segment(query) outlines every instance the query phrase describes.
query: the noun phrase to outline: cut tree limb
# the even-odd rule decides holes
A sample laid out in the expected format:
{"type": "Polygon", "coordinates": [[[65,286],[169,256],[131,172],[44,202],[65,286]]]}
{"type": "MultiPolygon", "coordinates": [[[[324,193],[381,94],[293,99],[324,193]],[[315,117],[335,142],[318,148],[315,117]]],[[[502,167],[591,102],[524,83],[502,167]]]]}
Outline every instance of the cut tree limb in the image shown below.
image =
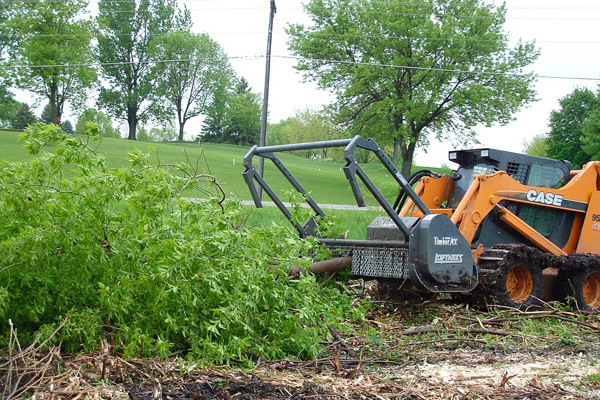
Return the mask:
{"type": "MultiPolygon", "coordinates": [[[[321,274],[326,273],[337,272],[342,270],[347,267],[351,266],[352,262],[352,256],[343,257],[327,260],[314,262],[311,267],[307,271],[314,274],[321,274]]],[[[292,267],[288,272],[288,277],[291,279],[297,278],[304,269],[300,267],[292,267]]]]}
{"type": "MultiPolygon", "coordinates": [[[[337,342],[339,342],[350,357],[352,357],[356,359],[358,356],[356,352],[352,347],[348,345],[335,329],[330,325],[326,324],[327,327],[330,332],[337,342]]],[[[323,314],[321,314],[321,318],[324,323],[325,323],[325,318],[323,314]]]]}

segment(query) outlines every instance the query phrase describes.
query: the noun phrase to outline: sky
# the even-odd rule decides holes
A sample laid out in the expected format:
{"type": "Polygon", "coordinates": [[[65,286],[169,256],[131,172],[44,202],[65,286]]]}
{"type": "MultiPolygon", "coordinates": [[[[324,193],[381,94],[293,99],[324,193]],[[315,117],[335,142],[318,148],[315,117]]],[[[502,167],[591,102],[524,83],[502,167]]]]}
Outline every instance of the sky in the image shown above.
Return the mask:
{"type": "MultiPolygon", "coordinates": [[[[547,132],[550,112],[559,108],[559,99],[570,93],[577,87],[587,87],[595,91],[600,81],[600,3],[596,0],[507,0],[507,21],[504,26],[511,42],[521,39],[529,42],[535,40],[541,54],[531,69],[540,76],[536,85],[539,99],[515,115],[515,120],[507,126],[481,127],[476,128],[479,142],[475,147],[490,147],[519,152],[523,150],[525,140],[530,140],[533,136],[547,132]],[[586,78],[582,79],[562,79],[558,78],[586,78]]],[[[263,92],[265,75],[265,57],[270,4],[270,0],[180,0],[191,12],[195,31],[207,33],[224,48],[238,74],[246,78],[255,92],[263,92]]],[[[269,100],[269,122],[274,123],[293,115],[295,111],[310,108],[317,109],[333,99],[328,93],[318,90],[313,82],[303,82],[302,75],[294,70],[295,60],[283,58],[290,55],[286,43],[288,39],[284,29],[289,23],[310,23],[303,11],[301,0],[276,0],[277,11],[274,22],[269,100]]],[[[416,155],[416,165],[437,166],[445,163],[451,165],[447,160],[448,151],[453,149],[452,143],[433,140],[427,149],[418,149],[416,155]]]]}

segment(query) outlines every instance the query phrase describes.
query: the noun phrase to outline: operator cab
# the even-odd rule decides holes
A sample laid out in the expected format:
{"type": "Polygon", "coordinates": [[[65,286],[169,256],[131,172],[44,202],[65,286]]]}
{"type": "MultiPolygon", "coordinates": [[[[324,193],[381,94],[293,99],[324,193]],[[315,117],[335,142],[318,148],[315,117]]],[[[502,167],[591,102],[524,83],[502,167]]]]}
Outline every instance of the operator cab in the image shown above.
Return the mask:
{"type": "MultiPolygon", "coordinates": [[[[458,164],[458,169],[451,174],[454,182],[446,207],[455,209],[464,196],[472,182],[474,174],[482,174],[491,175],[499,171],[504,171],[514,179],[524,185],[536,187],[559,188],[565,185],[571,178],[571,164],[567,161],[562,161],[488,148],[477,149],[449,151],[449,160],[458,164]]],[[[560,247],[564,245],[568,239],[569,229],[564,229],[565,224],[573,224],[573,216],[571,212],[556,211],[548,208],[513,202],[503,201],[503,205],[560,247]]],[[[501,222],[493,214],[483,222],[473,243],[477,243],[480,237],[480,243],[487,247],[496,243],[523,242],[519,234],[501,222]]]]}
{"type": "Polygon", "coordinates": [[[478,149],[449,151],[449,160],[460,165],[454,175],[454,189],[448,203],[449,207],[455,207],[460,201],[470,185],[475,174],[482,174],[491,175],[498,171],[503,171],[522,184],[530,186],[553,188],[559,188],[565,185],[571,178],[571,164],[567,161],[562,161],[488,148],[478,149]]]}

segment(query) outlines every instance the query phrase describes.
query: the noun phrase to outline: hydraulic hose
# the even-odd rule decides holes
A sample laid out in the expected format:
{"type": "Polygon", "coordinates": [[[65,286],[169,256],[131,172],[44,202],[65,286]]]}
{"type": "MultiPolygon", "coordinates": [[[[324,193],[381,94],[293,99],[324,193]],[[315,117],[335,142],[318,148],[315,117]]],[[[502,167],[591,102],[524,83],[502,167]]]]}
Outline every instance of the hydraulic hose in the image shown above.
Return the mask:
{"type": "MultiPolygon", "coordinates": [[[[407,180],[410,186],[414,186],[417,181],[423,177],[428,176],[439,176],[439,174],[431,170],[425,169],[416,171],[411,174],[407,180]]],[[[408,198],[408,194],[401,188],[399,192],[393,207],[397,214],[399,213],[408,198]]]]}

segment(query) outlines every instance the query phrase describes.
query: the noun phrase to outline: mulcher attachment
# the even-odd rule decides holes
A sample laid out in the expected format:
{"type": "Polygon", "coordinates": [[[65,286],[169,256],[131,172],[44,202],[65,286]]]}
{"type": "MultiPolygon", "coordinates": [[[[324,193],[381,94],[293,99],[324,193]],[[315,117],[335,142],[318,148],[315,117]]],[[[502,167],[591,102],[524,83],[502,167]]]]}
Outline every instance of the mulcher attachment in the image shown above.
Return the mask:
{"type": "Polygon", "coordinates": [[[245,171],[243,175],[257,208],[263,206],[255,182],[259,185],[294,226],[301,237],[315,235],[317,217],[325,215],[322,210],[283,164],[275,153],[320,148],[345,147],[344,156],[346,163],[344,170],[358,205],[365,206],[359,179],[388,215],[384,230],[371,229],[376,238],[369,234],[367,241],[355,241],[339,239],[320,241],[331,247],[344,248],[353,253],[353,263],[352,270],[355,275],[377,278],[409,278],[418,288],[434,292],[464,292],[472,290],[477,284],[478,274],[469,245],[447,216],[433,214],[373,139],[366,140],[359,136],[349,139],[262,147],[254,146],[244,158],[245,171]],[[401,218],[360,166],[353,154],[357,148],[373,152],[424,216],[423,218],[401,218]],[[251,161],[254,156],[270,159],[294,188],[303,195],[315,214],[304,226],[293,220],[291,212],[254,168],[251,161]]]}
{"type": "Polygon", "coordinates": [[[448,217],[440,214],[429,214],[421,218],[411,231],[409,243],[409,270],[411,281],[418,287],[433,292],[466,292],[474,289],[478,281],[478,271],[474,263],[470,247],[468,243],[448,217]]]}

